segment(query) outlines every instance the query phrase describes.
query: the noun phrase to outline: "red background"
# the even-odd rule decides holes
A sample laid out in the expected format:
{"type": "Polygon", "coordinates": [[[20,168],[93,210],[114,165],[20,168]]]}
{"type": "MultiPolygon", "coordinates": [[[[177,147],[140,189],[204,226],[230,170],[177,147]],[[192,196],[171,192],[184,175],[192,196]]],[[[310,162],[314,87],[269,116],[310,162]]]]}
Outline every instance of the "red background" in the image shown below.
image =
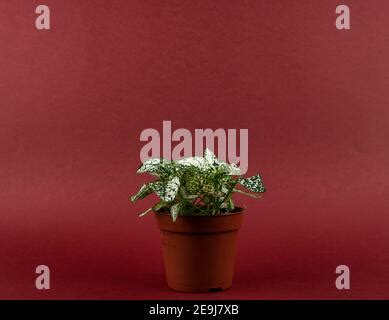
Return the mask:
{"type": "Polygon", "coordinates": [[[44,1],[51,9],[51,31],[35,30],[35,9],[37,1],[14,0],[0,2],[0,298],[163,298],[170,299],[203,298],[208,299],[315,298],[389,298],[389,219],[388,215],[389,133],[389,1],[344,1],[351,9],[351,31],[340,31],[335,28],[335,11],[338,1],[119,1],[88,0],[44,1]],[[136,213],[147,207],[152,199],[130,205],[127,198],[144,182],[144,177],[134,175],[139,164],[140,132],[146,128],[162,129],[162,120],[171,120],[174,128],[249,128],[249,174],[262,173],[268,192],[261,201],[242,198],[240,203],[250,208],[240,234],[234,287],[226,292],[204,295],[194,295],[172,292],[165,286],[158,233],[153,217],[137,218],[136,213]],[[351,268],[351,291],[338,291],[335,287],[335,267],[342,263],[351,268]],[[40,264],[49,265],[51,272],[51,291],[35,290],[35,267],[40,264]]]}

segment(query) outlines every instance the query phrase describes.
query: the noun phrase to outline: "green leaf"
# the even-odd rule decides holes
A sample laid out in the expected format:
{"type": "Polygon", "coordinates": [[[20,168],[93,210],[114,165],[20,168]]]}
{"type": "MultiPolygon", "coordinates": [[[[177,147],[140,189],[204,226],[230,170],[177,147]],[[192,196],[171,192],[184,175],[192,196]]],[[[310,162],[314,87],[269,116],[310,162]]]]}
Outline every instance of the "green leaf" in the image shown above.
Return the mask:
{"type": "Polygon", "coordinates": [[[242,186],[246,187],[249,190],[258,193],[262,193],[266,191],[265,187],[264,187],[262,179],[260,175],[258,173],[258,175],[248,178],[244,179],[240,179],[239,182],[242,186]]]}
{"type": "Polygon", "coordinates": [[[132,196],[131,197],[131,201],[134,202],[140,199],[142,199],[144,198],[153,192],[152,185],[152,183],[148,183],[150,184],[143,184],[138,193],[132,196]]]}
{"type": "Polygon", "coordinates": [[[227,211],[233,211],[235,208],[232,198],[229,196],[226,201],[226,207],[227,211]]]}
{"type": "Polygon", "coordinates": [[[194,200],[194,199],[198,198],[198,195],[194,194],[188,194],[186,188],[184,186],[180,185],[179,192],[180,197],[184,199],[190,200],[194,200]]]}
{"type": "Polygon", "coordinates": [[[237,185],[238,181],[238,179],[235,179],[230,176],[227,176],[221,180],[221,190],[224,194],[228,194],[229,192],[233,190],[233,188],[237,185]]]}
{"type": "Polygon", "coordinates": [[[168,205],[167,204],[165,201],[161,200],[161,201],[154,205],[152,208],[153,211],[157,212],[168,205]]]}

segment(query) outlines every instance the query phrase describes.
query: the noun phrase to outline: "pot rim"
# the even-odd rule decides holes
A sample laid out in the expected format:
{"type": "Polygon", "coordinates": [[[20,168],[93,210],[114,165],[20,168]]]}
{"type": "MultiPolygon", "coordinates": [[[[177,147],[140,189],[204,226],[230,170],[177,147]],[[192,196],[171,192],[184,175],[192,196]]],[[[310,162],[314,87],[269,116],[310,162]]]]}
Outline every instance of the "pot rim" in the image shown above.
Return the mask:
{"type": "MultiPolygon", "coordinates": [[[[240,207],[237,207],[233,210],[238,209],[239,209],[239,211],[226,214],[208,215],[179,215],[179,218],[215,218],[232,216],[237,215],[241,215],[245,214],[246,210],[246,207],[244,206],[240,207]]],[[[153,211],[156,215],[168,216],[172,216],[170,212],[163,212],[153,211]]]]}

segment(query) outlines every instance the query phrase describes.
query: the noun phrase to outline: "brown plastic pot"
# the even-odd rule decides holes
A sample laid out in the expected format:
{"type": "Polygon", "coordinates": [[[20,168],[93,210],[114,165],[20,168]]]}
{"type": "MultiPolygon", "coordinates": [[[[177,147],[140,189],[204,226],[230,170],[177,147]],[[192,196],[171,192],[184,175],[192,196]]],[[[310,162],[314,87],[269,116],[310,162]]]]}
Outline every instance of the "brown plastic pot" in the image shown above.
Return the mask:
{"type": "Polygon", "coordinates": [[[168,286],[174,290],[186,292],[205,292],[220,291],[231,287],[233,278],[237,235],[243,220],[244,213],[244,209],[237,209],[235,212],[223,215],[207,216],[180,216],[174,223],[169,213],[155,213],[156,220],[161,232],[162,247],[165,270],[168,286]]]}

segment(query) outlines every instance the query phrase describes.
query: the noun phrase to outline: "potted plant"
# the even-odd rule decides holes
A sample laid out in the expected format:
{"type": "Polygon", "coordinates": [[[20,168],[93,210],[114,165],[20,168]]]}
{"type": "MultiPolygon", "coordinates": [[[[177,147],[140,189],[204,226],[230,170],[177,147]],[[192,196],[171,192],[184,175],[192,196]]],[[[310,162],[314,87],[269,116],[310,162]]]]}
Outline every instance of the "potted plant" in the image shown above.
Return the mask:
{"type": "Polygon", "coordinates": [[[259,175],[244,179],[240,174],[240,170],[235,164],[231,164],[218,160],[210,150],[206,149],[203,157],[190,157],[175,161],[153,158],[144,162],[137,172],[150,174],[156,178],[154,181],[144,184],[136,195],[130,197],[133,202],[155,193],[161,200],[152,207],[139,215],[144,216],[147,212],[154,211],[156,220],[161,232],[162,246],[166,276],[169,287],[175,290],[189,292],[203,292],[223,290],[229,288],[232,283],[237,232],[241,225],[245,210],[241,207],[235,207],[232,197],[233,193],[240,193],[257,198],[266,190],[259,175]],[[240,186],[248,190],[242,190],[240,186]]]}

